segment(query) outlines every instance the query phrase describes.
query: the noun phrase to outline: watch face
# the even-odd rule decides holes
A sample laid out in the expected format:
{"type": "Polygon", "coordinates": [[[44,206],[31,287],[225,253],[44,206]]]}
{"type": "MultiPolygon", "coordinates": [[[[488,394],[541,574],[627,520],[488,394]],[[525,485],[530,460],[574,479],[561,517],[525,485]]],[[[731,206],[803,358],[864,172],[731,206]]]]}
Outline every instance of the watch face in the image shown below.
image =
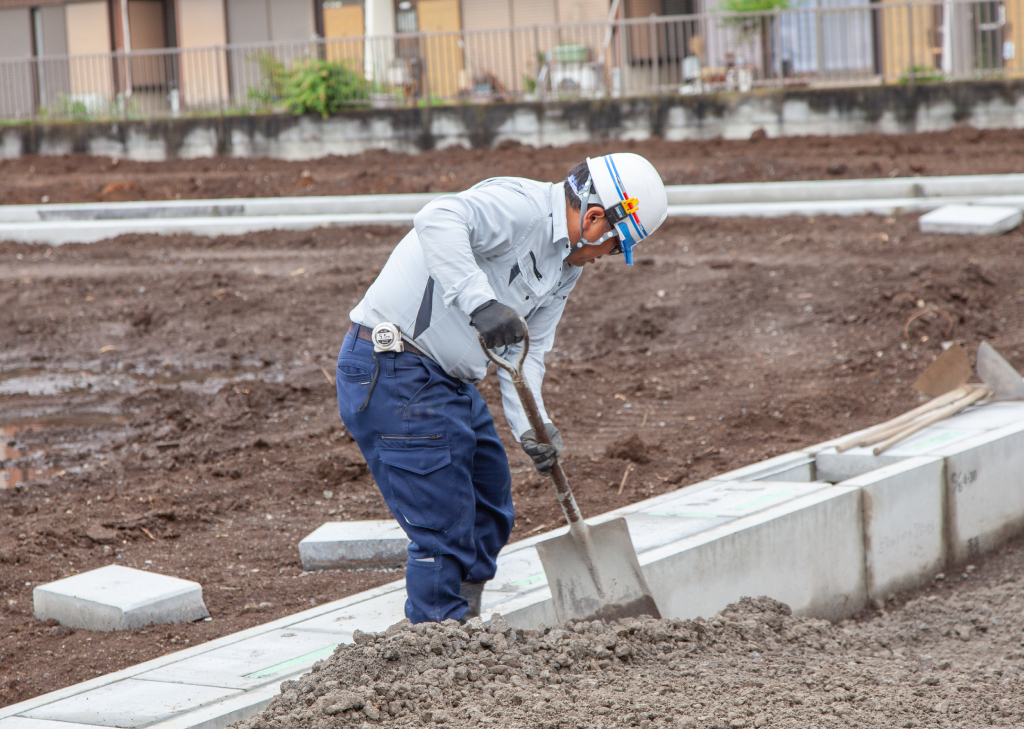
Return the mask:
{"type": "Polygon", "coordinates": [[[387,329],[379,329],[374,333],[375,343],[381,347],[389,347],[395,342],[395,333],[387,329]]]}

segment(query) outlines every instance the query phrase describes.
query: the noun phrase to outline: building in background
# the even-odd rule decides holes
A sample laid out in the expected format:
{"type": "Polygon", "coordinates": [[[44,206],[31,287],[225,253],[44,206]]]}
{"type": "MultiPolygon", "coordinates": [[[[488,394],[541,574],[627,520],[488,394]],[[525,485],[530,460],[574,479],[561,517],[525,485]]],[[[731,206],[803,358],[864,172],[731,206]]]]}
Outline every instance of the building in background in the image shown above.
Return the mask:
{"type": "Polygon", "coordinates": [[[585,96],[747,89],[759,84],[890,82],[1017,73],[1024,0],[790,0],[785,12],[723,17],[718,0],[0,0],[0,118],[83,117],[121,112],[151,114],[271,107],[280,97],[281,79],[299,65],[326,62],[360,91],[352,100],[379,104],[585,96]],[[622,22],[613,30],[607,23],[610,17],[622,22]]]}

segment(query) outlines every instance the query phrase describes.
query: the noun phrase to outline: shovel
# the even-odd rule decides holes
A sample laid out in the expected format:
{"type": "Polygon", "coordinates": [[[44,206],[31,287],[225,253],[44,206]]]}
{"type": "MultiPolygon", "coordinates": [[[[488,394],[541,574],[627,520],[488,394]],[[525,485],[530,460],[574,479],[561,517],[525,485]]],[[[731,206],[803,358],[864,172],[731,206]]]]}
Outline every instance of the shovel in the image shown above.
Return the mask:
{"type": "Polygon", "coordinates": [[[1008,362],[986,341],[980,345],[977,357],[976,368],[978,376],[992,392],[992,401],[1001,401],[1024,400],[1024,380],[1019,372],[1008,362]]]}
{"type": "Polygon", "coordinates": [[[1024,377],[987,342],[983,342],[979,348],[975,369],[983,386],[963,384],[942,394],[937,393],[963,379],[963,360],[966,356],[961,350],[950,357],[945,357],[953,348],[938,358],[913,387],[926,393],[932,385],[937,396],[931,401],[901,416],[839,443],[836,447],[838,453],[854,447],[878,444],[872,451],[876,456],[922,429],[961,411],[978,400],[995,401],[1024,401],[1024,377]],[[926,387],[918,387],[923,381],[926,387]]]}
{"type": "MultiPolygon", "coordinates": [[[[556,458],[549,474],[557,497],[569,526],[569,534],[539,543],[537,547],[551,590],[555,611],[558,621],[613,620],[644,615],[660,618],[660,614],[641,570],[625,519],[620,518],[597,525],[589,525],[583,520],[562,467],[556,458]]],[[[524,376],[522,367],[529,349],[529,334],[527,329],[516,365],[490,352],[480,339],[486,356],[509,374],[539,443],[551,445],[535,399],[524,376]]]]}

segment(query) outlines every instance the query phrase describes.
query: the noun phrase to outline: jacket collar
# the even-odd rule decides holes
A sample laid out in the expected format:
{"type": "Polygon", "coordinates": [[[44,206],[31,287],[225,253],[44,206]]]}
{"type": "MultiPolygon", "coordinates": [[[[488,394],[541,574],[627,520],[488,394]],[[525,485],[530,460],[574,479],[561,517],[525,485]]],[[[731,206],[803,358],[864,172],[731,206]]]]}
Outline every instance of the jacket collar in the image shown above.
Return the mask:
{"type": "Polygon", "coordinates": [[[553,184],[551,188],[551,204],[553,227],[553,242],[557,250],[561,250],[561,256],[563,260],[571,253],[565,208],[566,202],[563,184],[553,184]]]}

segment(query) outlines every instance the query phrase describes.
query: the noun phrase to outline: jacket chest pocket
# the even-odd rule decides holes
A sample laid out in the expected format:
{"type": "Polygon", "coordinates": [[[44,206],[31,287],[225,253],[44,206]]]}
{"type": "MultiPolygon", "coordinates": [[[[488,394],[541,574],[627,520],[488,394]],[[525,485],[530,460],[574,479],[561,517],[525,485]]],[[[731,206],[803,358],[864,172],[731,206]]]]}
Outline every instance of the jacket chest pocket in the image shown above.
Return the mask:
{"type": "Polygon", "coordinates": [[[529,250],[519,256],[509,274],[508,291],[510,300],[509,304],[524,316],[536,308],[545,292],[548,283],[545,276],[541,273],[537,265],[536,255],[529,250]]]}

